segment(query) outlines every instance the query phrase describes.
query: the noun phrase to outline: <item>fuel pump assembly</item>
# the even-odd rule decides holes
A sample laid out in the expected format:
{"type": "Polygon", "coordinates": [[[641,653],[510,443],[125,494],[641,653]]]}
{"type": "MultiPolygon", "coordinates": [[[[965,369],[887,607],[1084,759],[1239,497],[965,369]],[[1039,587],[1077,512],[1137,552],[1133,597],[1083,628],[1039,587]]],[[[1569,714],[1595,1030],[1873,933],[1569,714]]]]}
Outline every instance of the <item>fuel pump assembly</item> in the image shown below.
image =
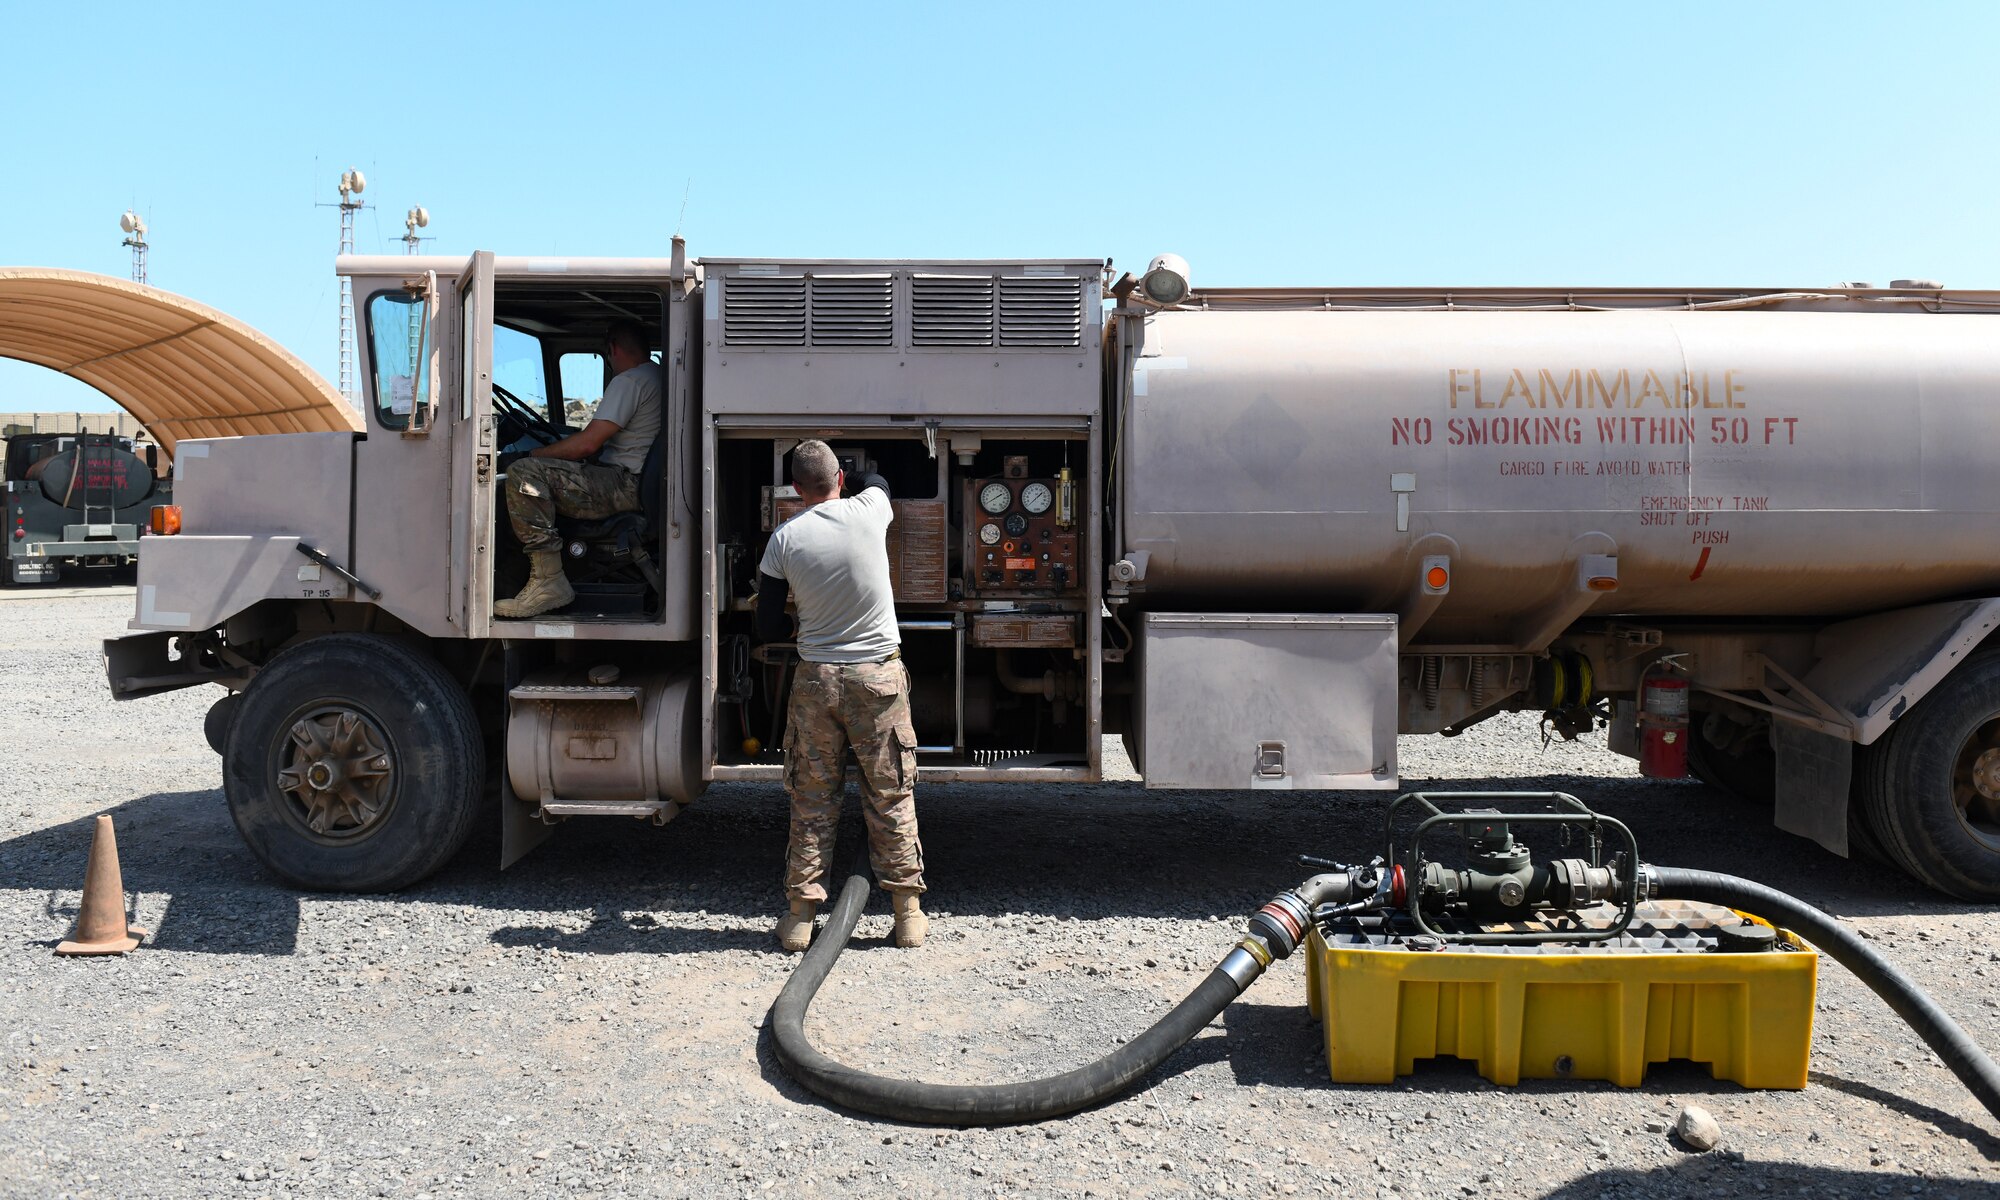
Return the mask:
{"type": "Polygon", "coordinates": [[[1279,960],[1308,948],[1308,1003],[1324,1024],[1330,1069],[1336,1082],[1389,1082],[1415,1058],[1447,1053],[1476,1060],[1483,1075],[1505,1085],[1527,1078],[1596,1078],[1636,1086],[1649,1062],[1688,1057],[1747,1087],[1805,1087],[1817,960],[1822,952],[1851,970],[1918,1033],[1991,1112],[2000,1117],[2000,1068],[1903,973],[1834,917],[1752,880],[1643,863],[1630,828],[1563,793],[1408,793],[1389,806],[1385,854],[1359,865],[1301,856],[1320,872],[1273,897],[1248,918],[1244,935],[1185,999],[1145,1031],[1094,1062],[1042,1080],[989,1085],[936,1084],[877,1076],[839,1063],[813,1047],[803,1031],[807,1008],[855,929],[872,889],[859,869],[847,879],[822,931],[772,1006],[777,1061],[796,1081],[834,1104],[891,1119],[949,1125],[1003,1125],[1055,1118],[1117,1096],[1171,1056],[1279,960]],[[1570,855],[1537,862],[1522,835],[1538,828],[1558,838],[1570,855]],[[1429,858],[1429,848],[1450,831],[1462,835],[1462,854],[1429,858]]]}

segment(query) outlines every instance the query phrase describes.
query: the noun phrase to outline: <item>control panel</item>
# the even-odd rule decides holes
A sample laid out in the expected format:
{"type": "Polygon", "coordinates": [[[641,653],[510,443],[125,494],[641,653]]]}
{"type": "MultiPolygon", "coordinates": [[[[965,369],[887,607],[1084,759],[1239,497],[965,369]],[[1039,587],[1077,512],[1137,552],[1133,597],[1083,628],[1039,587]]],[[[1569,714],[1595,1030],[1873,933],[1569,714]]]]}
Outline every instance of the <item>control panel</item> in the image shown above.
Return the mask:
{"type": "Polygon", "coordinates": [[[1066,468],[1057,478],[1028,478],[1025,460],[1008,459],[1004,477],[966,480],[963,505],[965,585],[967,595],[1057,594],[1079,585],[1076,483],[1066,468]]]}

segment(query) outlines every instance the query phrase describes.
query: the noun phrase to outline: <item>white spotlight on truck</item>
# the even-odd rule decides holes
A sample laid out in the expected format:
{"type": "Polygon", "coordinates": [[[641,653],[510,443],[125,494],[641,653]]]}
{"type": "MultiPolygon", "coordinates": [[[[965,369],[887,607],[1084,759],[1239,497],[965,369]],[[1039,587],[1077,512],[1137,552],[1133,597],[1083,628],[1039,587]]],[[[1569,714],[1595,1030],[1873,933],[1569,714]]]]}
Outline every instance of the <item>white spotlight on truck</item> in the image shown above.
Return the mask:
{"type": "Polygon", "coordinates": [[[1143,289],[1148,299],[1157,304],[1164,305],[1178,304],[1189,296],[1191,290],[1189,266],[1184,258],[1170,253],[1160,255],[1151,260],[1142,280],[1143,289]]]}

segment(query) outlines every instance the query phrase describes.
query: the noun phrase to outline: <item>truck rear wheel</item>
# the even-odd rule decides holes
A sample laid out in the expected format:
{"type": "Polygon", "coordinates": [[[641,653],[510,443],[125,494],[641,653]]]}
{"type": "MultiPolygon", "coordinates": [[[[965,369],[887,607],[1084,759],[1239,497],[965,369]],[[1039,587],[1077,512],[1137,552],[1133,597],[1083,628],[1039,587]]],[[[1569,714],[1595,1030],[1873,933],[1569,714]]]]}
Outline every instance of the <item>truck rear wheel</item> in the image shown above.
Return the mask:
{"type": "Polygon", "coordinates": [[[1971,657],[1895,725],[1882,741],[1857,757],[1861,786],[1855,790],[1866,809],[1864,820],[1893,860],[1916,878],[1939,891],[1967,900],[2000,899],[2000,652],[1971,657]]]}
{"type": "Polygon", "coordinates": [[[224,752],[225,792],[232,816],[248,847],[272,873],[298,888],[335,891],[393,891],[430,875],[460,849],[469,834],[482,794],[484,752],[474,711],[464,689],[433,660],[395,642],[371,635],[333,634],[311,640],[279,655],[252,679],[229,730],[224,752]]]}

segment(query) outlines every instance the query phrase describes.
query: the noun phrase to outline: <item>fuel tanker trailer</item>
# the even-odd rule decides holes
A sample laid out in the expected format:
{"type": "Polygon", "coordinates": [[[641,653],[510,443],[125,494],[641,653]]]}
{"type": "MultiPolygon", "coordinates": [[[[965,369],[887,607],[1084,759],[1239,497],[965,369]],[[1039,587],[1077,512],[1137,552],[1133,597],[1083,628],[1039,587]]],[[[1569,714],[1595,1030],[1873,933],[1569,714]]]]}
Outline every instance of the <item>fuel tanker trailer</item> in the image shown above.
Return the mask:
{"type": "Polygon", "coordinates": [[[362,315],[361,429],[181,439],[173,512],[143,547],[134,631],[105,645],[114,695],[219,684],[208,725],[238,828],[273,872],[306,888],[388,889],[420,879],[456,851],[497,790],[503,866],[569,819],[670,820],[715,780],[781,781],[794,647],[753,637],[755,569],[772,530],[800,510],[787,460],[802,439],[826,439],[849,472],[887,480],[895,512],[888,543],[922,779],[1072,786],[1101,778],[1104,740],[1119,735],[1148,787],[1213,790],[1395,789],[1397,733],[1454,733],[1500,712],[1530,710],[1565,738],[1603,732],[1650,777],[1698,777],[1773,808],[1777,823],[1839,854],[1872,853],[1962,898],[2000,897],[1999,481],[1981,456],[2000,431],[2000,295],[1903,280],[1891,287],[1630,289],[1197,289],[1171,254],[1134,277],[1092,258],[852,261],[687,256],[677,239],[669,258],[342,257],[362,315]],[[572,604],[529,620],[494,614],[523,570],[500,500],[512,454],[570,430],[564,384],[594,369],[612,321],[641,319],[666,374],[663,427],[639,476],[640,510],[565,530],[572,604]]]}
{"type": "Polygon", "coordinates": [[[80,568],[121,567],[133,563],[152,508],[171,499],[171,480],[160,477],[157,448],[120,435],[82,432],[57,434],[22,430],[5,438],[4,498],[8,529],[5,551],[9,581],[17,584],[55,582],[64,566],[80,568]]]}
{"type": "MultiPolygon", "coordinates": [[[[1538,708],[1565,737],[1608,722],[1612,745],[1638,757],[1646,775],[1687,775],[1776,806],[1777,823],[1845,854],[1854,844],[1955,895],[2000,895],[2000,662],[1987,645],[2000,614],[2000,483],[1983,450],[2000,434],[2000,356],[1991,298],[1906,280],[1889,289],[1644,292],[1215,292],[1119,321],[1111,596],[1145,645],[1212,612],[1393,614],[1398,728],[1452,734],[1503,709],[1538,708]]],[[[1156,751],[1143,722],[1134,727],[1146,762],[1182,756],[1199,723],[1178,724],[1156,751]]]]}

